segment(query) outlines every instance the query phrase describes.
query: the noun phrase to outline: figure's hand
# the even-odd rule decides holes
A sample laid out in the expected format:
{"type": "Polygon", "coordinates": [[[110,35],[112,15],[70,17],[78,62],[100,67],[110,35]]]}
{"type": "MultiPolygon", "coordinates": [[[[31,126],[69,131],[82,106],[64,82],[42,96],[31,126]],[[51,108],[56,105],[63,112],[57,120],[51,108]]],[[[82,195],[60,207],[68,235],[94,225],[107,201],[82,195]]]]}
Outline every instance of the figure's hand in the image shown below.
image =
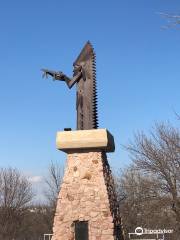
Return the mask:
{"type": "Polygon", "coordinates": [[[54,80],[66,81],[65,80],[65,74],[63,72],[59,71],[58,72],[49,70],[47,69],[41,69],[43,72],[43,77],[46,77],[47,78],[49,74],[54,80]]]}
{"type": "Polygon", "coordinates": [[[57,72],[55,72],[53,78],[54,76],[54,80],[66,81],[65,80],[65,74],[63,72],[59,71],[57,72]]]}
{"type": "Polygon", "coordinates": [[[43,73],[42,77],[45,78],[46,77],[47,79],[48,75],[48,70],[46,69],[41,69],[41,70],[43,73]]]}

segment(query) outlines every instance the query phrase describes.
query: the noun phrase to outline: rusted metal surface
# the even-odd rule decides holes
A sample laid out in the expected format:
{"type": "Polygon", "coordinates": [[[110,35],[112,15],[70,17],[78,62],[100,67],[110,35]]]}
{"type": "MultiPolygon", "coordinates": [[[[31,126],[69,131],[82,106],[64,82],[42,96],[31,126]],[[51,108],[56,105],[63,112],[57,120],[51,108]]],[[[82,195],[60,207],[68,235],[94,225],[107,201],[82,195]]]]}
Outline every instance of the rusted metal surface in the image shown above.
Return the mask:
{"type": "Polygon", "coordinates": [[[73,65],[74,69],[73,70],[73,76],[74,77],[70,78],[60,71],[56,72],[57,71],[51,71],[46,69],[42,69],[45,76],[49,75],[55,79],[53,80],[65,81],[68,87],[71,88],[76,84],[77,93],[76,98],[77,121],[77,130],[90,129],[94,129],[98,128],[98,120],[97,103],[97,99],[96,76],[96,58],[93,47],[88,41],[75,61],[73,65]]]}

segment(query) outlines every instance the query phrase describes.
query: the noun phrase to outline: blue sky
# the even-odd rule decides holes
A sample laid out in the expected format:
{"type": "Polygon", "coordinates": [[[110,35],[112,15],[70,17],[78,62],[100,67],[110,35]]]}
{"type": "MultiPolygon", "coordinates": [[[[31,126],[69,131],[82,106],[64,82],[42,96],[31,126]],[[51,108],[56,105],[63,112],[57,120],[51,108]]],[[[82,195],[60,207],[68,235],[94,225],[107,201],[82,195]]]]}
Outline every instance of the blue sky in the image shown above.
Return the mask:
{"type": "Polygon", "coordinates": [[[57,131],[69,127],[75,128],[76,117],[75,106],[75,88],[70,91],[63,83],[42,79],[40,69],[45,68],[64,71],[68,75],[72,75],[72,63],[87,40],[91,41],[94,46],[97,56],[97,74],[99,102],[99,120],[101,128],[107,128],[114,135],[116,144],[116,152],[109,155],[109,162],[113,168],[123,167],[130,162],[128,155],[122,148],[137,130],[143,130],[147,132],[156,121],[170,121],[176,126],[180,126],[172,110],[180,111],[179,91],[180,87],[179,55],[180,51],[180,30],[176,29],[163,30],[162,26],[166,24],[166,20],[161,17],[157,12],[176,13],[180,10],[180,2],[176,0],[115,0],[109,1],[95,0],[87,1],[51,0],[25,1],[19,0],[13,1],[7,0],[1,2],[0,13],[0,27],[1,31],[0,48],[0,167],[12,166],[33,175],[42,175],[46,172],[49,161],[59,161],[63,163],[66,156],[55,148],[55,137],[57,131]]]}

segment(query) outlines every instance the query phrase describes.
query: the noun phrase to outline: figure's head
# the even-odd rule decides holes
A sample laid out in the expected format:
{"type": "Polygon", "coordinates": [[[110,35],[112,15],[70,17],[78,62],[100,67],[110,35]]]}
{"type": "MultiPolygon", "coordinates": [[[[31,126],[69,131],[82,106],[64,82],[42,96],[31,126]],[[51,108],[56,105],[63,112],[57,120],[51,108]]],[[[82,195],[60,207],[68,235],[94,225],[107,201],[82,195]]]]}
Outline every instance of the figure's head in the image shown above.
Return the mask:
{"type": "Polygon", "coordinates": [[[76,74],[80,72],[82,68],[82,66],[78,64],[73,64],[74,68],[73,72],[75,73],[73,74],[76,74]]]}

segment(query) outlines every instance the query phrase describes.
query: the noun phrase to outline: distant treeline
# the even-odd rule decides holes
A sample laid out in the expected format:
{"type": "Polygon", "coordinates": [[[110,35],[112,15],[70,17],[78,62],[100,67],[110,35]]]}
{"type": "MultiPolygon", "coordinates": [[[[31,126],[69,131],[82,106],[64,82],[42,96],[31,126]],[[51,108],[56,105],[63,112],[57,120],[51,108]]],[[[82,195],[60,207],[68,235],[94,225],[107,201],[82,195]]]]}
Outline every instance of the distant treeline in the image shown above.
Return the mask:
{"type": "MultiPolygon", "coordinates": [[[[179,239],[180,233],[180,131],[169,124],[160,123],[155,125],[151,132],[147,135],[142,132],[137,133],[132,140],[125,148],[129,153],[132,159],[132,164],[127,168],[114,173],[118,202],[120,206],[123,226],[126,237],[128,240],[128,233],[134,232],[135,228],[140,227],[148,229],[173,229],[174,233],[166,239],[176,240],[179,239]]],[[[52,233],[53,220],[55,212],[57,197],[61,185],[63,173],[63,169],[58,163],[51,163],[49,169],[49,175],[45,178],[46,188],[44,194],[46,199],[46,203],[40,204],[32,204],[34,196],[32,186],[27,177],[23,176],[17,169],[9,168],[0,168],[0,239],[7,240],[42,240],[44,233],[52,233]]]]}

